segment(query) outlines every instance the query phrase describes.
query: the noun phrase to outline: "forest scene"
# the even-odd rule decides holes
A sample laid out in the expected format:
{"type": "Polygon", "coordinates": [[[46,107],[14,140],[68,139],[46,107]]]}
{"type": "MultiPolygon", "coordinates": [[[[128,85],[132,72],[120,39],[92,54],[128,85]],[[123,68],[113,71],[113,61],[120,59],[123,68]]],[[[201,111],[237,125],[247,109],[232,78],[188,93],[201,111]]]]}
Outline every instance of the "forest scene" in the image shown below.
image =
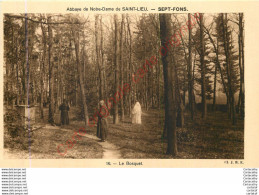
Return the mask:
{"type": "Polygon", "coordinates": [[[244,61],[244,13],[186,13],[184,14],[4,14],[4,23],[4,152],[5,158],[31,159],[99,159],[103,158],[118,159],[244,159],[244,118],[245,114],[244,61]]]}

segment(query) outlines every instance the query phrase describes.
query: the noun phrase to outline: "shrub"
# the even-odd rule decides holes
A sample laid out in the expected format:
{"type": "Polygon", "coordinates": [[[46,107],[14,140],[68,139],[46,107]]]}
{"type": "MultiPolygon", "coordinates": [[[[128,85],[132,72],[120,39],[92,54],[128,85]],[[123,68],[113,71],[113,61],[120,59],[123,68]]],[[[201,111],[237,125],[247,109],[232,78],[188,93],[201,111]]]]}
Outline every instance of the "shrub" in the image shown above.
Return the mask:
{"type": "Polygon", "coordinates": [[[4,125],[5,131],[4,133],[5,137],[4,142],[5,147],[14,148],[24,149],[28,149],[28,146],[31,145],[32,141],[31,140],[32,133],[29,134],[28,130],[29,130],[28,126],[25,125],[23,121],[23,116],[18,112],[14,109],[7,109],[4,115],[4,125]],[[29,142],[30,139],[30,144],[29,142]]]}

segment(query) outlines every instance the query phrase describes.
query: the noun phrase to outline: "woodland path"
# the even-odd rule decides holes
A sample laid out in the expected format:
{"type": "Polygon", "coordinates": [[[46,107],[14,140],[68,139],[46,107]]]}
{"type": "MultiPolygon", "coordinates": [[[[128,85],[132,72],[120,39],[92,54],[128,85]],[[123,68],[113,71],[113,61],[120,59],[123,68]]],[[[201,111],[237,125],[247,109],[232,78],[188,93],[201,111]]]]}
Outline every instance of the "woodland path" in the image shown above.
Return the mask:
{"type": "MultiPolygon", "coordinates": [[[[102,146],[103,150],[103,157],[101,158],[106,159],[120,159],[121,157],[120,151],[119,151],[118,147],[117,147],[113,144],[107,141],[103,142],[102,142],[95,136],[87,134],[83,135],[83,136],[96,141],[98,144],[102,146]]],[[[59,129],[66,131],[70,131],[72,130],[61,128],[59,129]]]]}
{"type": "Polygon", "coordinates": [[[101,145],[103,149],[103,157],[101,158],[106,159],[120,159],[121,157],[119,150],[115,145],[107,141],[103,142],[100,141],[97,137],[92,135],[86,134],[87,135],[83,135],[86,137],[97,141],[97,143],[101,145]]]}

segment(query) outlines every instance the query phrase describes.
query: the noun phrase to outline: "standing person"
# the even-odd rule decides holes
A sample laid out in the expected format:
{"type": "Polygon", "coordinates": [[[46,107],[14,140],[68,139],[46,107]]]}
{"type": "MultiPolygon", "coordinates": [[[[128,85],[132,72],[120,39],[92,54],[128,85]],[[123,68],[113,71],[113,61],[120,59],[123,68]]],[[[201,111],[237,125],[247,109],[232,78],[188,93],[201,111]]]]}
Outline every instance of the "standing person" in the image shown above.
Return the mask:
{"type": "Polygon", "coordinates": [[[70,109],[68,103],[66,102],[68,101],[64,99],[62,104],[59,106],[59,110],[61,111],[61,125],[68,125],[69,123],[69,117],[68,113],[69,109],[70,109]]]}
{"type": "Polygon", "coordinates": [[[141,124],[141,113],[142,115],[141,107],[140,103],[137,101],[133,108],[132,113],[132,123],[135,124],[141,124]]]}
{"type": "Polygon", "coordinates": [[[98,114],[97,131],[97,137],[101,139],[102,143],[103,142],[106,140],[107,136],[108,127],[108,123],[106,118],[109,114],[108,115],[108,111],[103,100],[101,100],[99,104],[100,104],[100,109],[98,114]]]}

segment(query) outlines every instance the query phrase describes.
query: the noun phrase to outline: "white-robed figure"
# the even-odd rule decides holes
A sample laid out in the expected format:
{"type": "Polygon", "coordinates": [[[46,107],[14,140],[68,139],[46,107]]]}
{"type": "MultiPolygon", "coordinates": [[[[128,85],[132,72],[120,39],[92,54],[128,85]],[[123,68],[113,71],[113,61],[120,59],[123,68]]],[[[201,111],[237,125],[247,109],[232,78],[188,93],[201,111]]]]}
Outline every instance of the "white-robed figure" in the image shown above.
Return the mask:
{"type": "Polygon", "coordinates": [[[132,123],[135,124],[141,124],[141,116],[142,112],[141,110],[141,106],[139,102],[136,102],[136,103],[133,108],[132,113],[132,123]]]}

